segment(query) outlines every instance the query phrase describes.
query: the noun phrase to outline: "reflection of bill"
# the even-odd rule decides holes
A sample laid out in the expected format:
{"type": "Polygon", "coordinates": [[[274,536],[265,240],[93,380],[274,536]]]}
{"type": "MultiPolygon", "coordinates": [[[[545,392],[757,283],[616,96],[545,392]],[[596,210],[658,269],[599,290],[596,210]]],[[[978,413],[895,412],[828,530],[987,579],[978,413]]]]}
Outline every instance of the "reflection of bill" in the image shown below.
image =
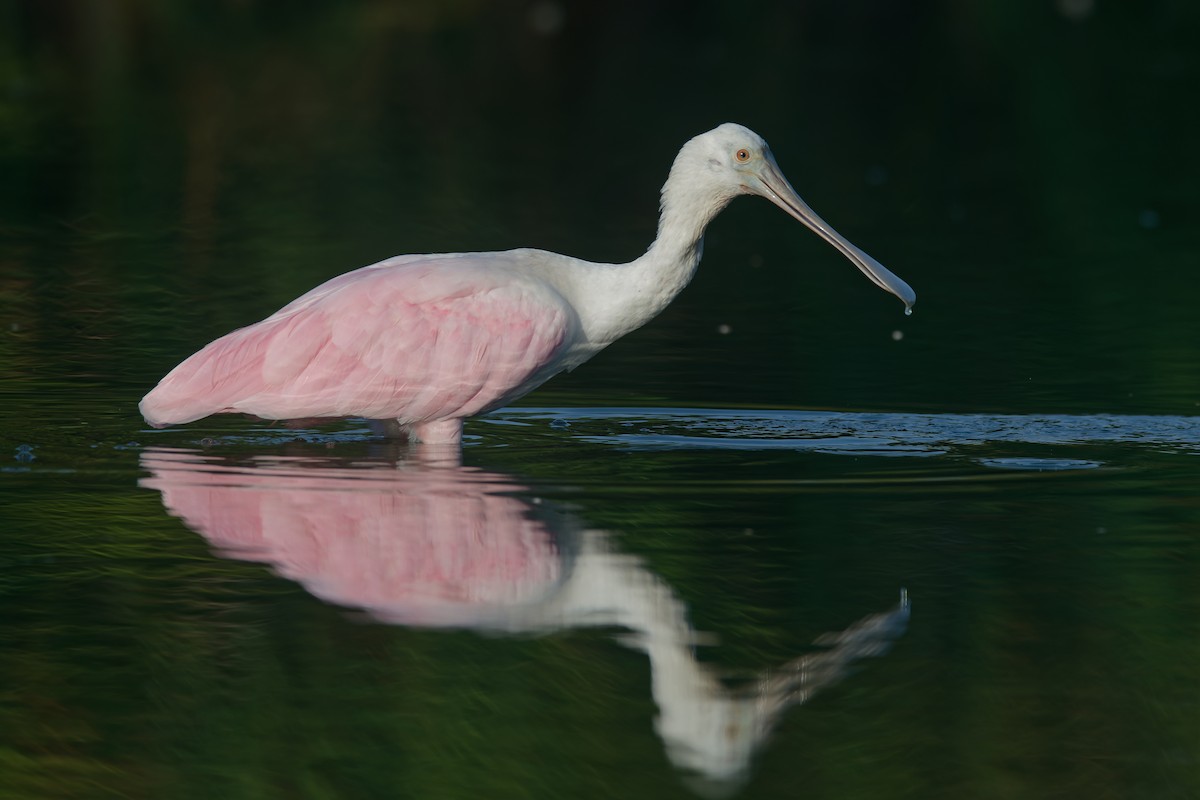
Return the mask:
{"type": "Polygon", "coordinates": [[[844,631],[826,634],[817,642],[825,648],[764,672],[742,689],[729,689],[692,652],[699,637],[688,621],[685,606],[666,583],[634,557],[618,551],[604,533],[583,529],[575,516],[547,505],[535,506],[515,495],[526,490],[503,475],[451,464],[405,464],[374,469],[307,460],[261,460],[248,466],[225,464],[183,449],[146,449],[141,462],[151,475],[142,485],[161,491],[164,506],[228,557],[264,562],[327,602],[361,608],[383,621],[421,627],[461,627],[487,631],[533,632],[583,626],[619,626],[631,632],[621,640],[649,655],[653,695],[660,711],[657,727],[674,764],[713,782],[710,788],[737,784],[783,710],[840,679],[853,659],[881,654],[906,627],[909,612],[906,600],[888,612],[869,616],[844,631]]]}

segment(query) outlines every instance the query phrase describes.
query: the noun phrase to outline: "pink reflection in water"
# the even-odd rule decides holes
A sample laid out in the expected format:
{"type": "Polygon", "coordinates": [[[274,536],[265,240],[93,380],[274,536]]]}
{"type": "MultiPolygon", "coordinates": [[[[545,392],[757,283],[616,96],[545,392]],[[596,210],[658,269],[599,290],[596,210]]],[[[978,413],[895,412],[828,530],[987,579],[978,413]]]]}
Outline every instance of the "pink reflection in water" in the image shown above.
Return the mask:
{"type": "Polygon", "coordinates": [[[816,642],[822,649],[759,672],[741,688],[729,688],[713,668],[697,660],[695,648],[703,639],[688,621],[687,608],[670,586],[634,556],[621,552],[606,533],[585,528],[573,515],[551,507],[537,508],[519,495],[528,490],[502,475],[463,467],[453,458],[438,461],[427,447],[398,464],[355,465],[296,458],[256,458],[248,464],[228,464],[185,450],[147,449],[141,463],[151,474],[141,485],[161,491],[165,508],[208,539],[222,555],[265,563],[328,602],[365,609],[381,620],[424,627],[468,627],[483,631],[542,632],[572,627],[607,626],[625,629],[620,642],[648,655],[653,699],[660,711],[654,725],[673,764],[700,779],[700,789],[725,792],[744,782],[752,759],[784,712],[842,679],[854,660],[883,654],[908,625],[908,600],[882,613],[868,615],[844,630],[825,634],[816,642]]]}
{"type": "Polygon", "coordinates": [[[300,460],[260,459],[248,467],[201,461],[191,452],[154,449],[145,452],[141,464],[153,474],[141,484],[160,491],[166,509],[206,537],[219,553],[232,558],[269,563],[281,575],[302,584],[308,591],[327,602],[366,609],[386,621],[427,626],[474,626],[491,617],[489,607],[529,604],[555,589],[565,570],[553,537],[543,523],[530,517],[528,504],[508,494],[523,489],[501,476],[457,466],[419,466],[407,469],[321,467],[300,460]]]}

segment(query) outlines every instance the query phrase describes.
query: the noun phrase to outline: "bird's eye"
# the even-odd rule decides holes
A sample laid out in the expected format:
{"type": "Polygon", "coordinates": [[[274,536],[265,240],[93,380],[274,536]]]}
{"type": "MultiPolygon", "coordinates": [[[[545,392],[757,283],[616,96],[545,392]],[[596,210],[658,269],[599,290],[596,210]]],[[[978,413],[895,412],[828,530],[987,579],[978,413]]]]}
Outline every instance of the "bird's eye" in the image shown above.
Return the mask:
{"type": "Polygon", "coordinates": [[[751,154],[748,149],[743,148],[737,150],[735,153],[735,160],[740,163],[745,163],[750,160],[751,154]]]}

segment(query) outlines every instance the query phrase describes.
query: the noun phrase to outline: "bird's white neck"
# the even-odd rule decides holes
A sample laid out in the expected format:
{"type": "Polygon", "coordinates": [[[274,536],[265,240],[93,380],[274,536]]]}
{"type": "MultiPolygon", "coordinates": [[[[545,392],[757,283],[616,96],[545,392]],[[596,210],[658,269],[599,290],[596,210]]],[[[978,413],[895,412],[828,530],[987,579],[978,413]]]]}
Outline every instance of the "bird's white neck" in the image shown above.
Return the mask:
{"type": "Polygon", "coordinates": [[[660,217],[656,239],[641,257],[626,264],[609,266],[592,275],[599,285],[590,299],[591,312],[584,321],[590,339],[601,347],[643,325],[662,311],[687,285],[694,276],[702,254],[704,231],[711,221],[728,203],[734,195],[716,189],[712,183],[698,179],[694,170],[681,169],[678,159],[662,189],[660,217]]]}

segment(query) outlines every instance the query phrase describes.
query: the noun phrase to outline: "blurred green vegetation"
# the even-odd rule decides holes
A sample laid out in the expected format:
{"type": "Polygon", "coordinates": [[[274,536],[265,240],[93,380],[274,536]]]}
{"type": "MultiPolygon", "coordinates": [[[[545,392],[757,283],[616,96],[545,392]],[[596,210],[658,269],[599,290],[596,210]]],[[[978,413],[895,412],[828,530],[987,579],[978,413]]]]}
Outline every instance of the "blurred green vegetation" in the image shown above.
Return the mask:
{"type": "Polygon", "coordinates": [[[542,402],[691,404],[1179,413],[1200,401],[1196,368],[1200,290],[1190,275],[1200,243],[1195,131],[1200,13],[1188,2],[768,2],[328,2],[31,0],[6,4],[0,35],[0,289],[0,371],[16,377],[39,364],[64,377],[116,377],[128,407],[166,368],[214,336],[256,319],[333,274],[397,253],[540,246],[598,260],[628,260],[654,236],[657,190],[681,141],[725,119],[738,119],[766,135],[791,180],[826,218],[918,288],[917,314],[909,320],[821,242],[765,204],[741,200],[714,225],[698,280],[661,319],[546,391],[542,402]]]}

